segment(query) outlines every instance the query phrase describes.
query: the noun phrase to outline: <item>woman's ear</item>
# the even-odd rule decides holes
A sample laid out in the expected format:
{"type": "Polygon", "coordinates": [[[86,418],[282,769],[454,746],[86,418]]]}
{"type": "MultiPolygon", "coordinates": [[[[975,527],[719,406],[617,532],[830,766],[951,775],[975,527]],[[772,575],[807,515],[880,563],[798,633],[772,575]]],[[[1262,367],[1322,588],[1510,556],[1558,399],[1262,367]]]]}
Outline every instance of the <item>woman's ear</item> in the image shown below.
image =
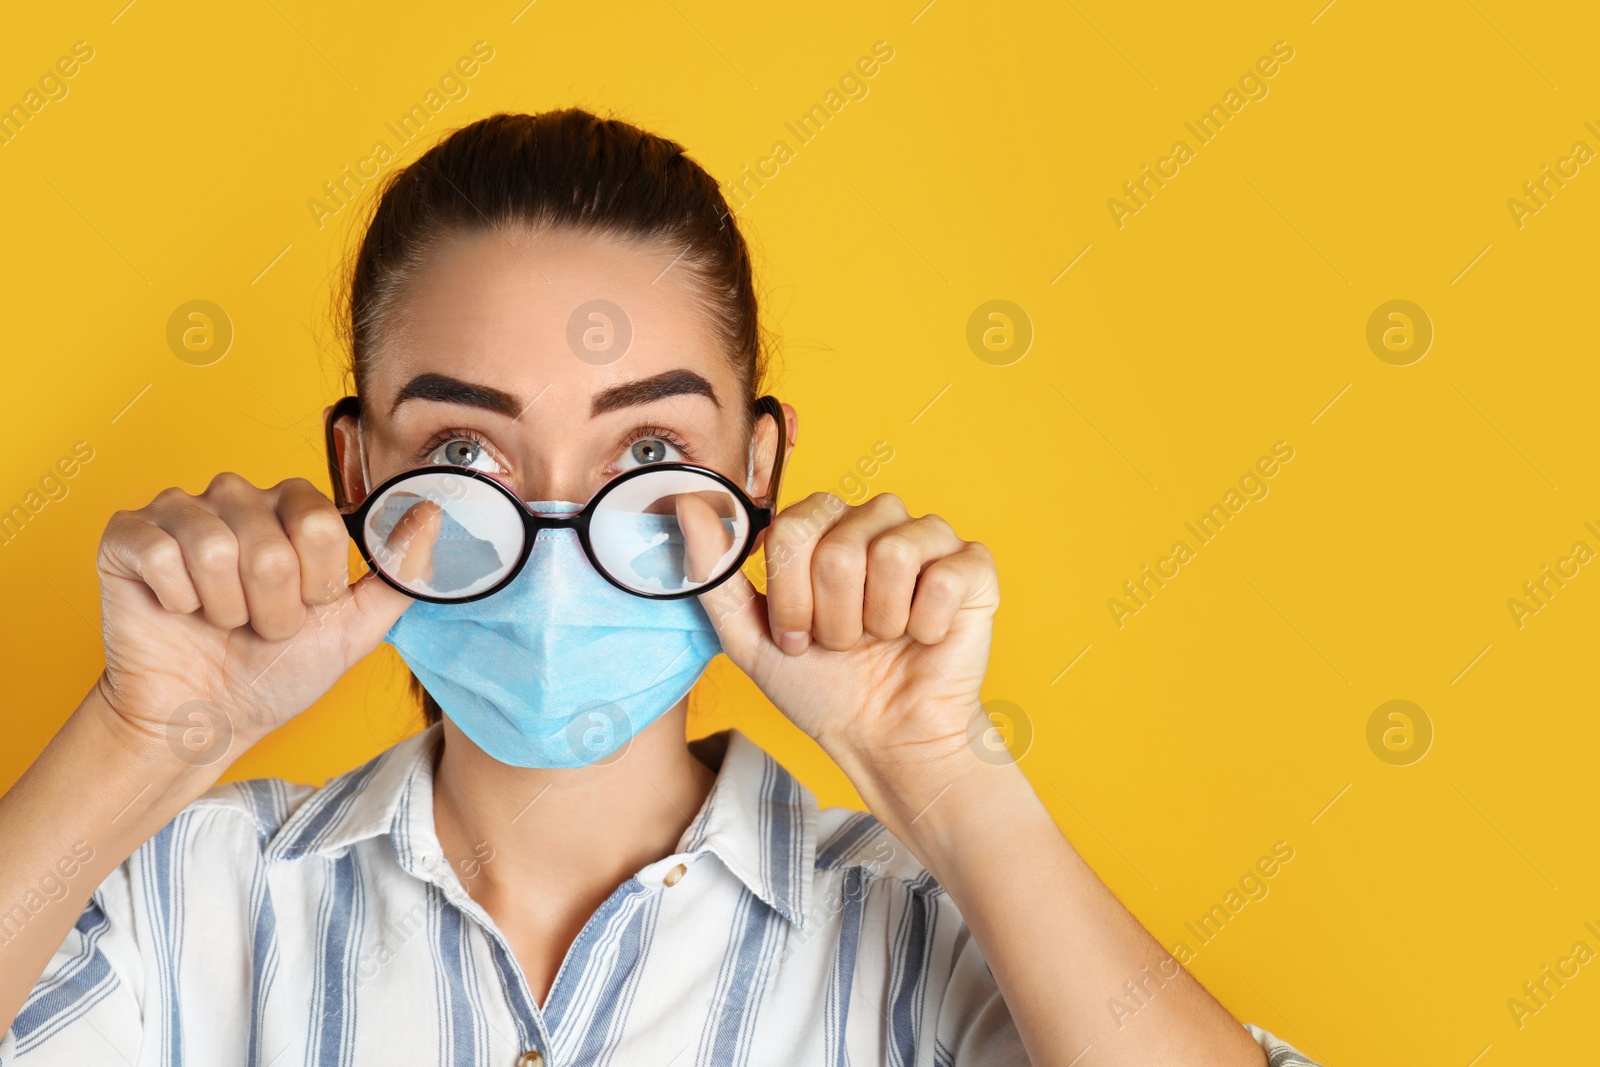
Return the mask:
{"type": "MultiPolygon", "coordinates": [[[[369,487],[365,485],[361,462],[361,453],[356,416],[346,413],[337,418],[330,426],[328,436],[333,452],[329,458],[330,478],[337,476],[341,481],[335,488],[334,497],[337,502],[339,496],[338,489],[342,487],[345,504],[358,504],[364,501],[369,487]]],[[[333,409],[331,405],[323,411],[325,421],[333,409]]]]}
{"type": "MultiPolygon", "coordinates": [[[[762,418],[757,421],[754,434],[755,469],[753,473],[754,496],[761,499],[770,495],[778,444],[776,438],[780,428],[772,418],[762,418]]],[[[786,403],[781,405],[784,417],[783,432],[785,436],[783,458],[786,467],[793,448],[797,431],[797,416],[793,407],[786,403]]]]}
{"type": "Polygon", "coordinates": [[[784,457],[786,465],[797,439],[798,418],[796,411],[791,405],[785,403],[781,405],[784,413],[786,438],[784,457]]]}

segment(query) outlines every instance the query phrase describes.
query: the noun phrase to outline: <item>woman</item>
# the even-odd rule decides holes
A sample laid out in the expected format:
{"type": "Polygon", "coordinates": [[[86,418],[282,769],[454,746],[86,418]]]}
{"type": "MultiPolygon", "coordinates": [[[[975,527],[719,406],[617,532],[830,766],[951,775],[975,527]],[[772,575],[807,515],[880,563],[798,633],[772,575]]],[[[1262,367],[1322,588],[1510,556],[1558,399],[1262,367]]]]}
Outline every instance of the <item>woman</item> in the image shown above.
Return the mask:
{"type": "Polygon", "coordinates": [[[387,182],[351,273],[346,310],[356,395],[327,411],[333,501],[301,478],[263,489],[222,473],[198,496],[173,488],[108,523],[99,552],[107,665],[80,706],[0,805],[0,900],[25,902],[1,918],[0,1062],[127,1063],[796,1064],[1247,1064],[1307,1062],[1269,1034],[1239,1025],[1137,924],[1064,840],[1015,764],[973,744],[999,586],[988,551],[886,494],[854,507],[817,493],[773,514],[781,467],[798,434],[794,409],[758,395],[762,348],[748,252],[714,181],[672,141],[572,110],[491,117],[454,133],[387,182]],[[429,726],[318,790],[273,778],[216,785],[231,759],[309,705],[384,640],[412,667],[429,726]],[[720,649],[842,767],[872,812],[818,811],[814,797],[737,730],[686,745],[687,690],[720,649]],[[764,596],[738,567],[758,543],[766,552],[764,596]],[[375,569],[349,585],[349,538],[375,569]]]}

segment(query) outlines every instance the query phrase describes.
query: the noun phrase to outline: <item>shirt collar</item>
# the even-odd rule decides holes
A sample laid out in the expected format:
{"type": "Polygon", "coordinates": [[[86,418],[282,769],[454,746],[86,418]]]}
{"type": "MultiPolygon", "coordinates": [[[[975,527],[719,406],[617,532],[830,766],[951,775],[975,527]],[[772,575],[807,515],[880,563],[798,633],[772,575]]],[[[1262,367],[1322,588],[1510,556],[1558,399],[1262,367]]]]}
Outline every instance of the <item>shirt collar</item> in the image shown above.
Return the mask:
{"type": "MultiPolygon", "coordinates": [[[[678,843],[679,853],[710,852],[759,899],[802,930],[810,902],[815,862],[818,805],[814,794],[739,730],[730,729],[693,742],[695,752],[716,768],[717,776],[708,797],[678,843]]],[[[419,878],[442,861],[432,818],[433,762],[443,727],[436,723],[394,745],[362,765],[329,780],[288,817],[266,847],[268,860],[292,860],[314,855],[333,856],[361,840],[389,834],[400,866],[419,878]]]]}
{"type": "Polygon", "coordinates": [[[428,831],[432,834],[431,803],[434,755],[442,738],[442,726],[438,722],[379,753],[366,763],[329,780],[289,815],[266,848],[267,859],[297,860],[312,855],[335,856],[354,843],[382,834],[398,831],[396,852],[402,853],[398,837],[404,836],[409,844],[412,820],[408,817],[419,788],[425,786],[429,805],[428,831]]]}
{"type": "Polygon", "coordinates": [[[691,853],[704,849],[714,854],[752,893],[801,930],[809,907],[815,863],[818,805],[815,795],[748,737],[731,728],[694,743],[697,751],[715,760],[721,751],[717,778],[703,806],[680,840],[679,852],[691,853]]]}

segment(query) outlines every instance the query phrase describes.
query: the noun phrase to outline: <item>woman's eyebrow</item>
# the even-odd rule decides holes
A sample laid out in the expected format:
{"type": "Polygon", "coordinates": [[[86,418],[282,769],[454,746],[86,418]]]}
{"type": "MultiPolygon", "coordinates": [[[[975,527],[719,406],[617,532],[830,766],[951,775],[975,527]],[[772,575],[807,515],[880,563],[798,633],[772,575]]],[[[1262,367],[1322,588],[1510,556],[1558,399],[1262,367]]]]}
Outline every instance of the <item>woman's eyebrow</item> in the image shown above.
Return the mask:
{"type": "MultiPolygon", "coordinates": [[[[490,386],[472,383],[441,374],[426,372],[413,377],[399,391],[390,409],[390,417],[405,401],[417,399],[475,407],[516,419],[527,409],[528,405],[512,394],[490,386]]],[[[704,395],[720,408],[721,404],[711,383],[696,372],[686,369],[675,369],[649,377],[619,384],[596,394],[591,401],[591,417],[628,407],[644,404],[679,395],[704,395]]]]}
{"type": "Polygon", "coordinates": [[[613,386],[595,395],[591,403],[591,418],[622,408],[648,403],[678,395],[696,394],[706,396],[720,409],[721,404],[712,385],[704,377],[688,369],[675,369],[649,377],[613,386]]]}
{"type": "Polygon", "coordinates": [[[437,373],[421,373],[409,380],[400,390],[390,409],[390,417],[406,400],[421,399],[480,408],[515,419],[526,409],[526,405],[513,394],[488,386],[471,383],[437,373]]]}

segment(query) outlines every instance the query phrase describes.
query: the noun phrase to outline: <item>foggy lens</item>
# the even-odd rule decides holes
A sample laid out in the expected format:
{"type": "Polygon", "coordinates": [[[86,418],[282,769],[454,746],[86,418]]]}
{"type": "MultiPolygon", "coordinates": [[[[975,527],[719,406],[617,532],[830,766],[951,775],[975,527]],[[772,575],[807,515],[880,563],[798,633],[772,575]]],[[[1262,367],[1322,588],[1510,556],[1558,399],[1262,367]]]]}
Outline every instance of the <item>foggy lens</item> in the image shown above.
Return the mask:
{"type": "Polygon", "coordinates": [[[512,569],[522,550],[525,532],[518,507],[503,492],[474,478],[448,473],[419,473],[385,490],[368,512],[363,529],[367,547],[378,569],[402,588],[414,594],[445,598],[468,597],[492,587],[512,569]]]}
{"type": "Polygon", "coordinates": [[[687,471],[662,471],[643,474],[615,484],[598,503],[589,527],[590,541],[598,562],[614,579],[633,591],[654,594],[681,593],[705,586],[731,571],[749,532],[749,517],[739,499],[722,484],[705,475],[687,471]]]}

